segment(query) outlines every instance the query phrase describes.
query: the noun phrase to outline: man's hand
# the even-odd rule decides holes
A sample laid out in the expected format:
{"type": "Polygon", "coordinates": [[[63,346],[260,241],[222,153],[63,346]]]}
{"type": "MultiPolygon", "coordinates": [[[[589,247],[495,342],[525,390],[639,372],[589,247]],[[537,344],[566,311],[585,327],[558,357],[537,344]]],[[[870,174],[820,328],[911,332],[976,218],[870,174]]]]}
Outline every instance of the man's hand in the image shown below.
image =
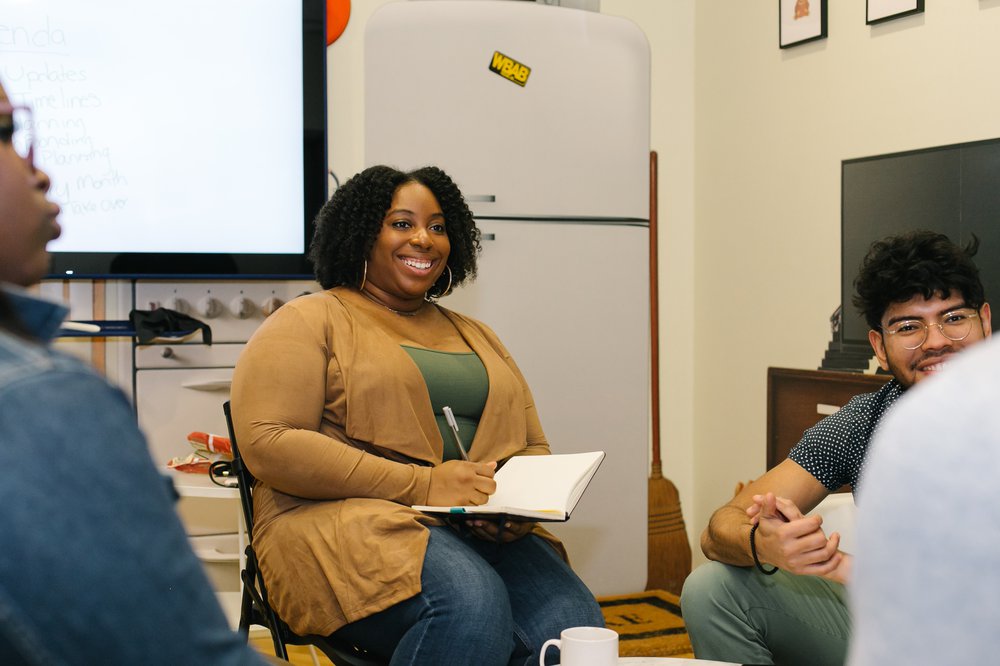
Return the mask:
{"type": "Polygon", "coordinates": [[[496,468],[496,462],[476,463],[456,460],[452,460],[435,467],[431,472],[431,478],[427,501],[427,505],[444,506],[479,505],[484,504],[497,488],[493,478],[496,468]]]}
{"type": "MultiPolygon", "coordinates": [[[[751,521],[756,522],[755,517],[763,503],[762,497],[769,493],[774,497],[786,498],[794,508],[789,508],[789,514],[798,514],[802,511],[809,511],[830,493],[813,475],[791,459],[786,459],[759,478],[740,488],[734,497],[714,512],[701,537],[701,548],[708,559],[737,566],[752,566],[753,562],[748,546],[747,539],[751,521]],[[754,496],[760,496],[756,502],[754,496]]],[[[761,527],[758,531],[756,542],[760,544],[766,541],[768,527],[761,527]]],[[[769,552],[766,545],[759,555],[778,559],[776,554],[769,552]]],[[[769,515],[776,515],[781,512],[775,507],[769,515]]]]}
{"type": "Polygon", "coordinates": [[[849,584],[853,560],[853,556],[846,553],[840,552],[840,561],[836,568],[828,574],[823,575],[823,577],[835,582],[845,585],[849,584]]]}
{"type": "Polygon", "coordinates": [[[753,503],[746,511],[752,523],[759,525],[754,538],[759,559],[796,575],[815,575],[837,580],[849,571],[850,563],[843,561],[847,556],[839,551],[840,535],[836,532],[828,538],[821,528],[822,518],[818,516],[805,516],[792,501],[768,493],[752,496],[753,503]]]}

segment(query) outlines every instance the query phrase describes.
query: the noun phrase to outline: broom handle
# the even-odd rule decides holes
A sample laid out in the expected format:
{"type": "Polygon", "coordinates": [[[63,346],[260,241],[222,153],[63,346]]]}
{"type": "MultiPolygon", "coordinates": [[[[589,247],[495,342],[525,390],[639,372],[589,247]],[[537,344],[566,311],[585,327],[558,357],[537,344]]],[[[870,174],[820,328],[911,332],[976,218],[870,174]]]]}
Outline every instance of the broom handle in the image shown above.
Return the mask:
{"type": "Polygon", "coordinates": [[[660,447],[660,408],[659,385],[659,343],[658,290],[658,252],[657,207],[658,165],[656,151],[651,151],[649,179],[650,186],[649,231],[649,270],[651,366],[651,405],[652,451],[651,478],[660,478],[662,474],[660,447]]]}

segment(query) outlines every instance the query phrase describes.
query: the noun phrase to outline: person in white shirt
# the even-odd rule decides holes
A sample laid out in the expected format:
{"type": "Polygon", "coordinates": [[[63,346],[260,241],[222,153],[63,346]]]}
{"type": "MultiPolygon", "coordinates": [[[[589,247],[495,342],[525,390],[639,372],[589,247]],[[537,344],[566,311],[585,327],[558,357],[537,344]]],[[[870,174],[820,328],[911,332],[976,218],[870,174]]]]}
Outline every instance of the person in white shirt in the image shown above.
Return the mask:
{"type": "Polygon", "coordinates": [[[849,650],[849,666],[972,664],[996,664],[1000,658],[1000,469],[1000,341],[989,341],[959,358],[933,380],[916,387],[903,398],[886,419],[873,444],[859,499],[854,579],[849,594],[855,629],[849,650]]]}

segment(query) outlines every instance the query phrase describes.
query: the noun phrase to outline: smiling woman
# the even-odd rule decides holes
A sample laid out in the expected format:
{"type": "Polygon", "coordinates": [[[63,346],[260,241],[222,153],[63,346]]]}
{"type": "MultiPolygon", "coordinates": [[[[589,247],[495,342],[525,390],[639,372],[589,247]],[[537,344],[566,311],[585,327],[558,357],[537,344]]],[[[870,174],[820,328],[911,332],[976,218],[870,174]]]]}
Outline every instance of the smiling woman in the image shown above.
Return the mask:
{"type": "Polygon", "coordinates": [[[376,165],[348,180],[318,214],[310,255],[324,292],[296,298],[269,317],[246,346],[234,372],[232,401],[235,427],[247,463],[259,481],[254,493],[259,525],[253,537],[273,606],[296,634],[336,635],[384,658],[407,654],[406,663],[459,663],[464,643],[477,645],[477,663],[502,665],[536,659],[543,642],[571,626],[603,626],[603,616],[591,593],[569,567],[559,540],[534,523],[476,520],[452,525],[411,508],[415,505],[480,505],[495,491],[494,471],[513,455],[548,455],[549,448],[525,378],[495,333],[483,323],[440,306],[436,299],[475,276],[480,234],[462,194],[448,175],[433,166],[406,173],[376,165]],[[443,412],[452,409],[468,459],[464,460],[443,412]]]}
{"type": "Polygon", "coordinates": [[[413,315],[422,308],[428,293],[448,267],[447,263],[450,252],[450,243],[446,229],[444,215],[433,193],[420,182],[409,182],[400,186],[394,195],[371,253],[361,290],[375,301],[395,311],[413,315]]]}
{"type": "Polygon", "coordinates": [[[475,277],[477,256],[480,250],[479,232],[462,195],[449,176],[436,167],[426,167],[407,174],[385,166],[374,166],[357,175],[341,188],[321,210],[316,219],[316,229],[309,256],[314,265],[317,279],[323,287],[352,286],[361,288],[366,279],[367,263],[384,225],[399,221],[405,226],[412,225],[415,211],[406,210],[407,220],[390,219],[391,213],[406,209],[398,198],[404,195],[409,205],[427,207],[423,214],[437,213],[444,218],[440,221],[445,227],[444,239],[448,246],[434,283],[433,295],[441,296],[446,292],[449,277],[453,288],[475,277]]]}

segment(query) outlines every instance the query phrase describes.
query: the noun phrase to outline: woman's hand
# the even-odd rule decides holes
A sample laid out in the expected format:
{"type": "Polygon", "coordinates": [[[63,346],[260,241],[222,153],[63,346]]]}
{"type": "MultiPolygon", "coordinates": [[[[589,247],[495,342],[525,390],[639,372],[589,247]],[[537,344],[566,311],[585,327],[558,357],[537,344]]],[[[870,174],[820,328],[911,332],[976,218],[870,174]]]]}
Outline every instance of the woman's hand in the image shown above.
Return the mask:
{"type": "MultiPolygon", "coordinates": [[[[482,519],[468,520],[468,526],[471,532],[478,538],[488,541],[496,542],[498,533],[501,532],[499,520],[482,519]]],[[[505,543],[520,539],[531,532],[535,524],[534,522],[512,521],[504,521],[499,541],[505,543]]]]}
{"type": "Polygon", "coordinates": [[[452,460],[435,467],[431,472],[431,478],[427,504],[434,506],[447,506],[480,505],[486,503],[488,499],[496,490],[496,484],[493,478],[496,468],[496,462],[477,463],[457,460],[452,460]]]}

